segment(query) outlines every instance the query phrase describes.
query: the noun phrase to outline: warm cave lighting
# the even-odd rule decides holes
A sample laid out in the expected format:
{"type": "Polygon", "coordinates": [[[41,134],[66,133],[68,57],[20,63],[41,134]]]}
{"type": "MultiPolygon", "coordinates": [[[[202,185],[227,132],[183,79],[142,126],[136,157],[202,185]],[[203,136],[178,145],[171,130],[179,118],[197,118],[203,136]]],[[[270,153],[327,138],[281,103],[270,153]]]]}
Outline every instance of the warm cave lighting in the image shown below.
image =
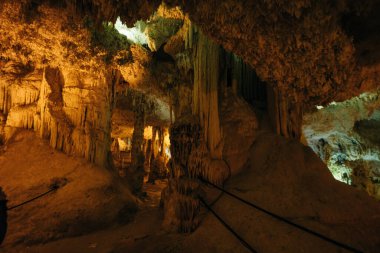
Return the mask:
{"type": "Polygon", "coordinates": [[[150,253],[207,253],[211,252],[254,253],[328,253],[347,252],[380,253],[380,0],[219,0],[210,1],[160,0],[0,0],[0,253],[150,253]]]}
{"type": "Polygon", "coordinates": [[[145,26],[144,28],[144,24],[141,20],[136,22],[134,27],[130,28],[129,28],[121,22],[120,18],[118,18],[115,24],[115,28],[117,29],[119,33],[124,35],[131,41],[136,44],[141,44],[139,45],[147,44],[148,40],[146,35],[144,34],[145,26]]]}
{"type": "Polygon", "coordinates": [[[130,140],[129,138],[118,138],[118,142],[120,151],[124,151],[129,150],[131,149],[131,145],[130,140]]]}

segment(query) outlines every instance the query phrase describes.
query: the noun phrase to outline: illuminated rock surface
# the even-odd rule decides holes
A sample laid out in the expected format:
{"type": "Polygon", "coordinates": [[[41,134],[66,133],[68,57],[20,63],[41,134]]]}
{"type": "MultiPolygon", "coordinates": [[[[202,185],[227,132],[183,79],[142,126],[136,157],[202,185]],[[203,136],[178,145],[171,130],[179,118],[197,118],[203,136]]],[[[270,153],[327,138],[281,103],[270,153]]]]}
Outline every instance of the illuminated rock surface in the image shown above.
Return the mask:
{"type": "Polygon", "coordinates": [[[336,179],[364,190],[376,198],[380,198],[379,170],[380,160],[379,140],[378,136],[380,132],[379,123],[379,108],[380,103],[379,96],[379,92],[375,93],[365,93],[360,96],[341,103],[334,103],[324,108],[318,110],[305,116],[303,130],[305,140],[328,166],[330,170],[336,179]]]}
{"type": "Polygon", "coordinates": [[[5,0],[0,2],[0,185],[13,205],[41,193],[57,178],[65,185],[56,192],[9,212],[9,231],[0,251],[12,252],[245,252],[245,248],[200,204],[204,200],[254,248],[259,252],[341,252],[340,248],[299,231],[250,208],[205,184],[209,181],[284,217],[365,252],[377,252],[380,244],[379,166],[380,147],[379,138],[380,107],[378,89],[380,83],[378,46],[379,4],[374,1],[323,1],[300,0],[293,1],[255,0],[165,1],[99,0],[73,1],[27,0],[17,1],[5,0]]]}

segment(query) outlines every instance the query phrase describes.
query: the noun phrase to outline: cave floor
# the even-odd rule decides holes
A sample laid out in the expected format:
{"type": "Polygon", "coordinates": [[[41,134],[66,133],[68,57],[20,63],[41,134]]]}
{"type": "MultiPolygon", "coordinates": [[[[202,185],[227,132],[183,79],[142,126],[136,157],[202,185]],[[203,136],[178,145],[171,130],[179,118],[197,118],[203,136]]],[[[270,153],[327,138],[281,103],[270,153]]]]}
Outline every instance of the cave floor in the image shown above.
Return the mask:
{"type": "MultiPolygon", "coordinates": [[[[49,253],[53,252],[57,253],[64,252],[76,253],[91,252],[97,253],[112,252],[143,252],[145,242],[157,244],[168,242],[168,234],[162,231],[161,232],[162,212],[159,207],[161,191],[168,183],[164,180],[156,180],[156,185],[145,184],[143,189],[147,194],[146,198],[139,203],[139,209],[133,221],[126,225],[116,225],[107,229],[98,231],[85,235],[77,237],[67,238],[27,248],[25,252],[38,253],[49,253]]],[[[166,252],[171,252],[170,245],[163,245],[162,248],[166,252]]],[[[173,234],[172,237],[180,237],[173,234]]]]}
{"type": "MultiPolygon", "coordinates": [[[[363,251],[376,253],[380,247],[380,203],[367,195],[367,194],[335,180],[321,160],[308,148],[294,141],[286,140],[269,132],[260,132],[250,150],[250,157],[243,171],[229,180],[225,186],[230,191],[269,210],[339,241],[346,243],[363,251]]],[[[117,253],[121,252],[142,253],[189,253],[193,252],[206,253],[233,252],[241,253],[248,252],[213,216],[202,208],[200,227],[193,234],[184,234],[168,233],[161,228],[162,209],[158,208],[160,193],[166,182],[159,182],[155,185],[146,184],[144,189],[149,197],[139,202],[139,210],[130,222],[124,225],[108,222],[108,226],[84,231],[81,236],[71,235],[56,239],[47,237],[45,242],[30,241],[30,237],[43,232],[45,223],[59,227],[56,223],[50,223],[54,218],[54,212],[44,216],[45,222],[34,217],[43,208],[52,207],[47,204],[55,204],[57,197],[63,197],[66,202],[69,195],[57,193],[55,199],[47,197],[45,206],[38,206],[33,209],[23,208],[17,217],[10,216],[10,229],[4,245],[4,252],[30,252],[34,253],[61,252],[76,252],[117,253]],[[32,225],[36,228],[16,241],[19,230],[32,225]],[[12,238],[16,245],[9,246],[12,238]],[[14,222],[18,227],[12,228],[14,222]]],[[[290,253],[299,252],[311,253],[330,252],[349,252],[275,220],[223,194],[213,206],[216,211],[228,223],[259,252],[271,253],[284,252],[290,253]]],[[[89,205],[83,212],[97,219],[85,224],[91,224],[103,219],[113,210],[113,206],[107,202],[96,208],[105,212],[93,212],[89,205]]],[[[7,159],[11,159],[12,149],[11,145],[6,153],[0,156],[0,170],[4,170],[7,159]]],[[[209,204],[219,196],[218,192],[205,188],[209,204]]],[[[15,144],[14,151],[20,152],[25,145],[25,141],[20,140],[15,144]]],[[[97,187],[97,198],[105,196],[98,194],[109,188],[97,187]]],[[[120,196],[120,188],[110,199],[120,196]]],[[[10,192],[17,191],[9,186],[5,190],[10,192]]],[[[68,191],[70,184],[61,191],[68,191]]],[[[11,164],[7,167],[11,171],[11,164]]],[[[68,219],[74,223],[78,221],[68,219]]]]}

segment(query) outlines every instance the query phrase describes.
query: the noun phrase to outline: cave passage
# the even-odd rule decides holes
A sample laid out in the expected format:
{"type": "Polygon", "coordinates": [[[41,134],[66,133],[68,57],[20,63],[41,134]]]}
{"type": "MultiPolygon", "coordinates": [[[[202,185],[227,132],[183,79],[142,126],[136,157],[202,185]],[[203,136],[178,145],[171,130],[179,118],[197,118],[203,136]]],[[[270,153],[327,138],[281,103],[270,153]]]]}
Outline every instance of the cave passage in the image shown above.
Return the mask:
{"type": "Polygon", "coordinates": [[[341,1],[225,0],[192,1],[82,0],[25,0],[21,1],[1,0],[0,5],[0,251],[6,253],[94,252],[135,253],[284,252],[378,252],[380,243],[380,99],[379,36],[378,1],[341,1]]]}

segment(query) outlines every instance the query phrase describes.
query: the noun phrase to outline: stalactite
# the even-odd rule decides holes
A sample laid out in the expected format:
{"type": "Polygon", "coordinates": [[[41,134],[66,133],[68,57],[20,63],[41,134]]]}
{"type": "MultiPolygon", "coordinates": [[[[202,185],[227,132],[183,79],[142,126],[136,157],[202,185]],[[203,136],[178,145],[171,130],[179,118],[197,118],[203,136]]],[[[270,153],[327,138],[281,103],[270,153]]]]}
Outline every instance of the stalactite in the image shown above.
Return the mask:
{"type": "Polygon", "coordinates": [[[151,159],[149,177],[148,182],[151,183],[155,183],[155,180],[167,178],[168,174],[168,173],[165,162],[164,151],[164,129],[161,127],[153,127],[152,130],[152,140],[154,144],[153,147],[153,151],[151,155],[151,159]],[[156,140],[157,135],[158,136],[158,140],[156,142],[156,140]]]}
{"type": "Polygon", "coordinates": [[[34,127],[34,119],[36,112],[36,104],[29,104],[31,105],[13,107],[10,111],[7,117],[6,124],[7,126],[20,128],[29,129],[33,129],[34,127]]]}
{"type": "Polygon", "coordinates": [[[293,100],[294,98],[290,96],[286,98],[285,94],[278,89],[274,89],[273,94],[273,98],[272,103],[274,103],[274,111],[271,113],[274,113],[274,122],[276,129],[277,133],[284,136],[288,138],[292,138],[298,140],[300,140],[302,132],[302,114],[303,116],[302,104],[293,100]]]}
{"type": "Polygon", "coordinates": [[[220,46],[216,44],[199,32],[197,40],[194,58],[194,78],[193,101],[193,113],[199,116],[201,125],[204,133],[204,138],[207,144],[210,154],[214,158],[222,158],[222,133],[220,125],[218,95],[220,50],[220,46]]]}
{"type": "MultiPolygon", "coordinates": [[[[0,81],[0,109],[4,114],[8,114],[11,108],[18,106],[23,106],[31,104],[36,102],[39,98],[39,87],[42,80],[29,80],[27,75],[23,80],[17,79],[13,76],[7,73],[0,81]]],[[[8,64],[15,68],[19,65],[12,64],[8,64]]],[[[14,70],[8,67],[8,71],[14,70]]]]}
{"type": "MultiPolygon", "coordinates": [[[[91,162],[95,163],[102,166],[107,166],[107,156],[110,145],[110,113],[112,106],[112,95],[107,94],[112,90],[107,88],[97,94],[94,90],[85,89],[75,86],[65,87],[64,73],[58,68],[51,68],[47,67],[44,71],[37,70],[23,77],[17,78],[8,73],[5,78],[1,78],[0,83],[0,107],[5,119],[5,126],[12,128],[34,129],[43,138],[48,139],[51,146],[66,153],[84,157],[91,162]],[[106,94],[106,99],[97,99],[97,96],[103,96],[106,94]],[[96,98],[97,104],[94,101],[96,98]]],[[[110,81],[106,76],[100,80],[98,85],[104,89],[110,81]]],[[[72,80],[73,76],[77,77],[76,73],[69,72],[68,75],[68,80],[72,80]]],[[[8,71],[13,71],[17,63],[8,68],[8,71]]]]}

